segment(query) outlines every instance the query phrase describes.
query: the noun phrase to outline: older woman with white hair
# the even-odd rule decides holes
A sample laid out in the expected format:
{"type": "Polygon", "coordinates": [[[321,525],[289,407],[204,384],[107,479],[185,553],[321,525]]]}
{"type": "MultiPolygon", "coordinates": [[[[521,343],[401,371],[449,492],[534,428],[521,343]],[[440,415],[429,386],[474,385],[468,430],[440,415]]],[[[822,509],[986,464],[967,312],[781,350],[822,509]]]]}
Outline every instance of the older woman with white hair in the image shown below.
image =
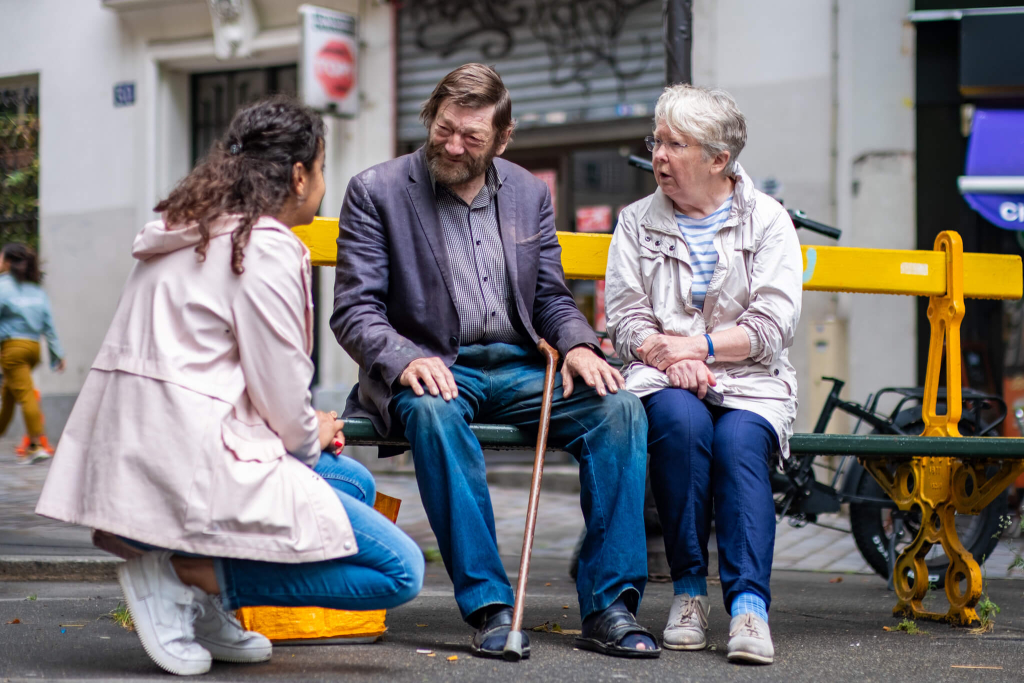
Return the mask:
{"type": "Polygon", "coordinates": [[[608,328],[617,352],[626,361],[627,389],[641,396],[648,415],[651,482],[662,524],[676,594],[663,636],[666,649],[695,650],[706,647],[709,604],[706,585],[711,514],[715,515],[720,575],[726,608],[731,615],[728,659],[741,662],[770,664],[775,656],[768,623],[769,585],[775,533],[774,507],[769,475],[777,454],[786,455],[797,407],[795,372],[787,357],[801,309],[802,257],[793,225],[780,203],[758,191],[736,160],[746,141],[746,120],[728,92],[678,84],[665,89],[656,106],[654,134],[646,139],[659,189],[622,211],[609,253],[606,287],[608,328]]]}

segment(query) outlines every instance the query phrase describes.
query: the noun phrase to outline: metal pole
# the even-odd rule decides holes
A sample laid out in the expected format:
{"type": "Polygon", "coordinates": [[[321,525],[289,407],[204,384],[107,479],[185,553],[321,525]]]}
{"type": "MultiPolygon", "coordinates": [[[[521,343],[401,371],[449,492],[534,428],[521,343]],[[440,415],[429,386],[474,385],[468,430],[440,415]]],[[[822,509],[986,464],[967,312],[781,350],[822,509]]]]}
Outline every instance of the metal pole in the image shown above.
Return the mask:
{"type": "Polygon", "coordinates": [[[693,0],[663,0],[664,38],[666,57],[666,85],[685,83],[692,83],[692,31],[693,17],[692,10],[693,0]]]}

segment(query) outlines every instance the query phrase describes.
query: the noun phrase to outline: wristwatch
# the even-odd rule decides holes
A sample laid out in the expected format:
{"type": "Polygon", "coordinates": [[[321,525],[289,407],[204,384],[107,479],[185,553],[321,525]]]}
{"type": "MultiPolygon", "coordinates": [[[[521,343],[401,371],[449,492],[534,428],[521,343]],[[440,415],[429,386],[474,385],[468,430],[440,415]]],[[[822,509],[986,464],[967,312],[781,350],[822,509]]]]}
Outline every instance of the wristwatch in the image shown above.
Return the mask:
{"type": "Polygon", "coordinates": [[[704,336],[707,342],[708,349],[708,353],[706,358],[705,358],[704,362],[709,365],[715,363],[715,355],[713,343],[709,334],[705,333],[704,336]]]}

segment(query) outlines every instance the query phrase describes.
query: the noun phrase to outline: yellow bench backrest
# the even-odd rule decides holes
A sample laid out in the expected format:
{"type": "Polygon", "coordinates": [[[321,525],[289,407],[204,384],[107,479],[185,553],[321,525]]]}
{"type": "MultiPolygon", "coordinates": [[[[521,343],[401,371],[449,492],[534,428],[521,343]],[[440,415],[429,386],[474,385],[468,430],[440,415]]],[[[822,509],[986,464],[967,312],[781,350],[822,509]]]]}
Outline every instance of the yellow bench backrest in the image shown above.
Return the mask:
{"type": "MultiPolygon", "coordinates": [[[[937,251],[885,250],[827,246],[804,246],[804,289],[811,291],[836,291],[928,296],[940,296],[946,292],[945,253],[937,251]]],[[[964,253],[964,296],[971,298],[1014,299],[1022,297],[1022,262],[1018,255],[964,253]]],[[[563,265],[567,279],[604,279],[611,235],[559,232],[558,237],[562,247],[563,265]]],[[[336,262],[338,219],[317,217],[311,225],[294,227],[295,232],[310,249],[314,266],[334,266],[336,262]]]]}

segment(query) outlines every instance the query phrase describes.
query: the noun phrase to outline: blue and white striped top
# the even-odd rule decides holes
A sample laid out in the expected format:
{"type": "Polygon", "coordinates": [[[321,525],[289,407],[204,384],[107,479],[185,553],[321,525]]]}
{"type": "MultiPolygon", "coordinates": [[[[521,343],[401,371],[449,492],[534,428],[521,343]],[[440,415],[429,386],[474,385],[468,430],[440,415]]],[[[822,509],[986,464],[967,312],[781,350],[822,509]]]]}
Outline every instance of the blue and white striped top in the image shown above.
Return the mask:
{"type": "Polygon", "coordinates": [[[676,222],[690,252],[690,260],[693,271],[692,292],[692,305],[699,309],[703,309],[707,289],[718,261],[718,254],[714,245],[714,237],[728,219],[733,199],[731,194],[717,210],[705,217],[698,219],[691,218],[682,213],[675,212],[676,222]]]}

